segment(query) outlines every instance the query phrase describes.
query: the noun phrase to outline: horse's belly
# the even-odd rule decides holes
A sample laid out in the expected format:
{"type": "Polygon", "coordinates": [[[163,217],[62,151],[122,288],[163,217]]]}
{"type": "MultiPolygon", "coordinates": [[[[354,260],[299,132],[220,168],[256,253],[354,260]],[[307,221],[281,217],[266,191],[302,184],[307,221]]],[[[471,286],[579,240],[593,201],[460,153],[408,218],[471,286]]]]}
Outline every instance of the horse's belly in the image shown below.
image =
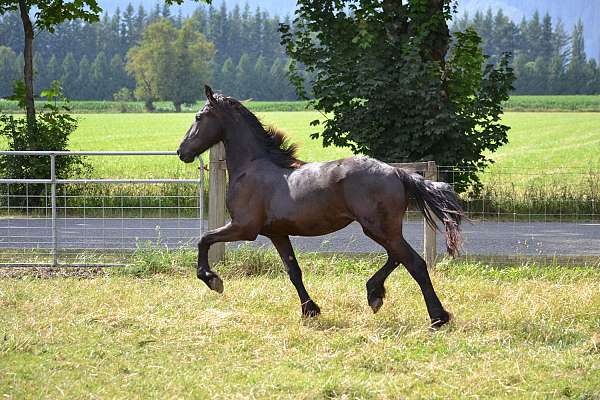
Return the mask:
{"type": "Polygon", "coordinates": [[[269,212],[265,226],[265,230],[276,234],[280,234],[300,236],[318,236],[334,232],[343,228],[354,220],[339,199],[327,198],[331,196],[325,196],[319,200],[311,199],[308,201],[293,201],[281,203],[269,212]]]}
{"type": "Polygon", "coordinates": [[[318,236],[328,234],[340,230],[352,222],[352,218],[341,216],[337,218],[331,217],[326,218],[323,216],[319,218],[275,219],[268,222],[264,227],[261,233],[266,234],[288,235],[295,236],[318,236]]]}

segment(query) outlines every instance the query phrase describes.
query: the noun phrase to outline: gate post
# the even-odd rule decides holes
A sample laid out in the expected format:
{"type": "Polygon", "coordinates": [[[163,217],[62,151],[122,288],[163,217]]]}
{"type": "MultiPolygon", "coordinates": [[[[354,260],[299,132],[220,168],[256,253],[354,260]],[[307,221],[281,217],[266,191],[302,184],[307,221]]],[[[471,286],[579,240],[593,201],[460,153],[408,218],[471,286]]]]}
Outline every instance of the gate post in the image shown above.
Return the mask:
{"type": "Polygon", "coordinates": [[[51,190],[51,219],[52,241],[52,266],[56,267],[58,264],[58,248],[57,215],[56,187],[56,155],[51,153],[50,158],[50,168],[51,190]]]}
{"type": "MultiPolygon", "coordinates": [[[[424,258],[426,262],[428,268],[434,268],[436,263],[437,255],[436,230],[428,225],[424,218],[424,258]]],[[[437,168],[435,161],[427,161],[427,168],[423,175],[425,179],[433,181],[437,181],[438,177],[438,173],[437,168]]]]}
{"type": "MultiPolygon", "coordinates": [[[[225,204],[226,182],[226,172],[225,149],[223,143],[219,143],[210,149],[209,162],[209,197],[208,220],[208,229],[212,230],[225,225],[225,204]]],[[[214,243],[209,250],[209,263],[214,264],[224,259],[225,243],[214,243]]]]}

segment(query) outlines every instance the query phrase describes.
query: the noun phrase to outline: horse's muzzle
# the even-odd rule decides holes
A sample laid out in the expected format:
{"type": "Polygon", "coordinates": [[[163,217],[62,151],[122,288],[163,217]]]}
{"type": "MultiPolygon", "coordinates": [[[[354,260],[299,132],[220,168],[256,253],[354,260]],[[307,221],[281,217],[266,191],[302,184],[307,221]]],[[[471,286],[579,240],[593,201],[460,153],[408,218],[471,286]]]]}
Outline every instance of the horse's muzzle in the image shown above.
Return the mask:
{"type": "Polygon", "coordinates": [[[179,150],[177,150],[177,155],[179,156],[180,160],[186,163],[190,163],[194,161],[195,157],[192,155],[186,154],[182,152],[179,150]]]}

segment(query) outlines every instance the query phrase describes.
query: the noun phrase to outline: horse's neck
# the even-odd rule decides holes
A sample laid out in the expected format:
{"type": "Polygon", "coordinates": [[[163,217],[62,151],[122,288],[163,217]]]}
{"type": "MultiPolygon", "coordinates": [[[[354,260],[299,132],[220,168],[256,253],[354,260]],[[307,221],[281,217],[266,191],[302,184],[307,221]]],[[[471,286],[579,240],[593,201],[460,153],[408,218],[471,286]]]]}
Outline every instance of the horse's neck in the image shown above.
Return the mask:
{"type": "Polygon", "coordinates": [[[260,158],[265,154],[265,150],[258,142],[254,134],[249,128],[236,130],[234,129],[228,129],[224,143],[225,146],[227,167],[230,178],[247,169],[249,163],[258,158],[260,158]]]}

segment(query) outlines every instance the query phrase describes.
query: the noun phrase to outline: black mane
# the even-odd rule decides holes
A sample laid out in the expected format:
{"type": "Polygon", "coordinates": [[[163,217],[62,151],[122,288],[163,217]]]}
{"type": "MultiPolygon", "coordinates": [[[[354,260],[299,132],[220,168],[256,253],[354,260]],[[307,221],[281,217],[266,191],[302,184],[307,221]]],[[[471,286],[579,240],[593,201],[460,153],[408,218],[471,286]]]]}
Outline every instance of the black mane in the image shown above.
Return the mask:
{"type": "Polygon", "coordinates": [[[305,163],[296,157],[297,151],[297,145],[290,142],[286,135],[281,131],[274,127],[270,126],[265,127],[258,118],[239,101],[230,97],[227,97],[220,94],[214,94],[218,107],[223,109],[223,111],[228,110],[235,112],[244,119],[265,149],[270,160],[280,167],[287,168],[297,168],[305,163]]]}

